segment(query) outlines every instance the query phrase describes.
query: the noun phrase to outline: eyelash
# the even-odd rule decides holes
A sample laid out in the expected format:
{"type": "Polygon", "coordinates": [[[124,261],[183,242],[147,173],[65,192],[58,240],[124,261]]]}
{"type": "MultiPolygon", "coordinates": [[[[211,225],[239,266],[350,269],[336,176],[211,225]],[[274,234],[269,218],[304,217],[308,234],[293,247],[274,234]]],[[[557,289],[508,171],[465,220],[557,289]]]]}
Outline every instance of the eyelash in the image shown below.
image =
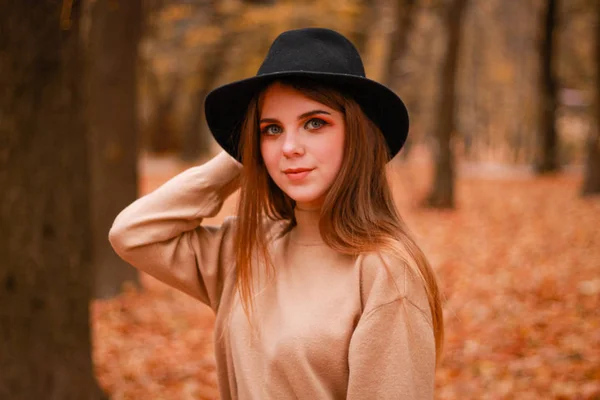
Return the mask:
{"type": "MultiPolygon", "coordinates": [[[[317,118],[312,118],[305,123],[304,127],[306,128],[306,126],[310,123],[314,121],[318,121],[321,125],[317,128],[313,128],[312,130],[317,130],[322,128],[327,125],[328,125],[328,122],[324,121],[323,119],[317,118]]],[[[279,126],[274,124],[270,124],[261,129],[261,134],[262,134],[273,136],[278,134],[274,134],[270,133],[267,131],[272,127],[276,127],[280,128],[279,126]]]]}

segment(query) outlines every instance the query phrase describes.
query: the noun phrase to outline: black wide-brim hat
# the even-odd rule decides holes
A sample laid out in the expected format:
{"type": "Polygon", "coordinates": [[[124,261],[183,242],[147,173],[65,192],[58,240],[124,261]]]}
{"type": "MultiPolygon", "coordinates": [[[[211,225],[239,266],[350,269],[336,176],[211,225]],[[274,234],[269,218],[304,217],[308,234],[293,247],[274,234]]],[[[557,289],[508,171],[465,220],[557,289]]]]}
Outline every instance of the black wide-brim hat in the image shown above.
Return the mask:
{"type": "Polygon", "coordinates": [[[363,63],[355,46],[344,36],[332,30],[321,28],[303,28],[284,32],[275,39],[256,76],[226,84],[211,91],[205,101],[205,112],[208,125],[215,139],[221,147],[237,160],[241,161],[241,152],[239,151],[240,131],[249,105],[254,96],[276,79],[288,77],[305,77],[333,87],[352,97],[357,102],[368,117],[378,126],[386,140],[391,158],[397,154],[405,143],[408,134],[409,122],[408,112],[404,103],[394,92],[378,82],[366,78],[363,63]]]}

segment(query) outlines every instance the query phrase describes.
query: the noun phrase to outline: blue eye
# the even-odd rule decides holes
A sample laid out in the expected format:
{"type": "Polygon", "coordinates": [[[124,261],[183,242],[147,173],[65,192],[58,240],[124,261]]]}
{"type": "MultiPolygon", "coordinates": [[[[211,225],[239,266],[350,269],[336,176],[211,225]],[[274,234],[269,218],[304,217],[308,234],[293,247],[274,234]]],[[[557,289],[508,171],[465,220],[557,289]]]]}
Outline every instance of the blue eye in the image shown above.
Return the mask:
{"type": "Polygon", "coordinates": [[[276,135],[282,133],[282,129],[279,126],[275,125],[269,125],[267,126],[261,130],[261,133],[269,135],[276,135]]]}
{"type": "Polygon", "coordinates": [[[306,123],[305,128],[310,129],[318,129],[322,127],[327,124],[324,120],[317,118],[313,118],[306,123]]]}

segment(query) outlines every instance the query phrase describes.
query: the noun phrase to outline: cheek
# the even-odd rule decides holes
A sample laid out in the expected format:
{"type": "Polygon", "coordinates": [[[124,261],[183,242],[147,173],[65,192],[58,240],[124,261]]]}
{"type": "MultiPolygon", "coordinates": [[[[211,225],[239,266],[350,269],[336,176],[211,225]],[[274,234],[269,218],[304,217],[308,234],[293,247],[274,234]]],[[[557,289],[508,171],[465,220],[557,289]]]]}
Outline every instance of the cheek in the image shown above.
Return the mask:
{"type": "Polygon", "coordinates": [[[327,138],[312,150],[318,154],[319,161],[326,167],[328,177],[334,178],[340,170],[343,158],[344,150],[344,144],[345,136],[343,132],[325,137],[327,138]]]}

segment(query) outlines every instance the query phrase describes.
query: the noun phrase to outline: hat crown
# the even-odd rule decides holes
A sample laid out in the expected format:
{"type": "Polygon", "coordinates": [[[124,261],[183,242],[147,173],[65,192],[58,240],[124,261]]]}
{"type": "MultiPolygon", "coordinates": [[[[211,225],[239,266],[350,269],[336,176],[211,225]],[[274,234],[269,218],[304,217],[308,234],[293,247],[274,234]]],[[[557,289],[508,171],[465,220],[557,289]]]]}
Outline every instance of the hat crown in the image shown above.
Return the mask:
{"type": "Polygon", "coordinates": [[[266,57],[258,71],[257,75],[300,71],[343,74],[365,77],[364,67],[358,51],[350,41],[340,34],[332,30],[321,28],[303,28],[284,32],[277,37],[271,46],[266,57]]]}
{"type": "Polygon", "coordinates": [[[301,79],[306,78],[312,82],[343,91],[343,95],[352,97],[361,108],[366,116],[379,128],[385,139],[390,156],[394,156],[403,146],[408,134],[409,118],[405,105],[400,97],[387,87],[375,81],[366,78],[362,61],[358,52],[352,43],[341,34],[325,28],[303,28],[284,32],[277,37],[271,46],[256,76],[230,83],[214,89],[208,94],[204,105],[207,123],[216,141],[232,156],[242,162],[241,141],[242,128],[247,117],[248,107],[260,92],[273,82],[290,77],[301,79]]]}

